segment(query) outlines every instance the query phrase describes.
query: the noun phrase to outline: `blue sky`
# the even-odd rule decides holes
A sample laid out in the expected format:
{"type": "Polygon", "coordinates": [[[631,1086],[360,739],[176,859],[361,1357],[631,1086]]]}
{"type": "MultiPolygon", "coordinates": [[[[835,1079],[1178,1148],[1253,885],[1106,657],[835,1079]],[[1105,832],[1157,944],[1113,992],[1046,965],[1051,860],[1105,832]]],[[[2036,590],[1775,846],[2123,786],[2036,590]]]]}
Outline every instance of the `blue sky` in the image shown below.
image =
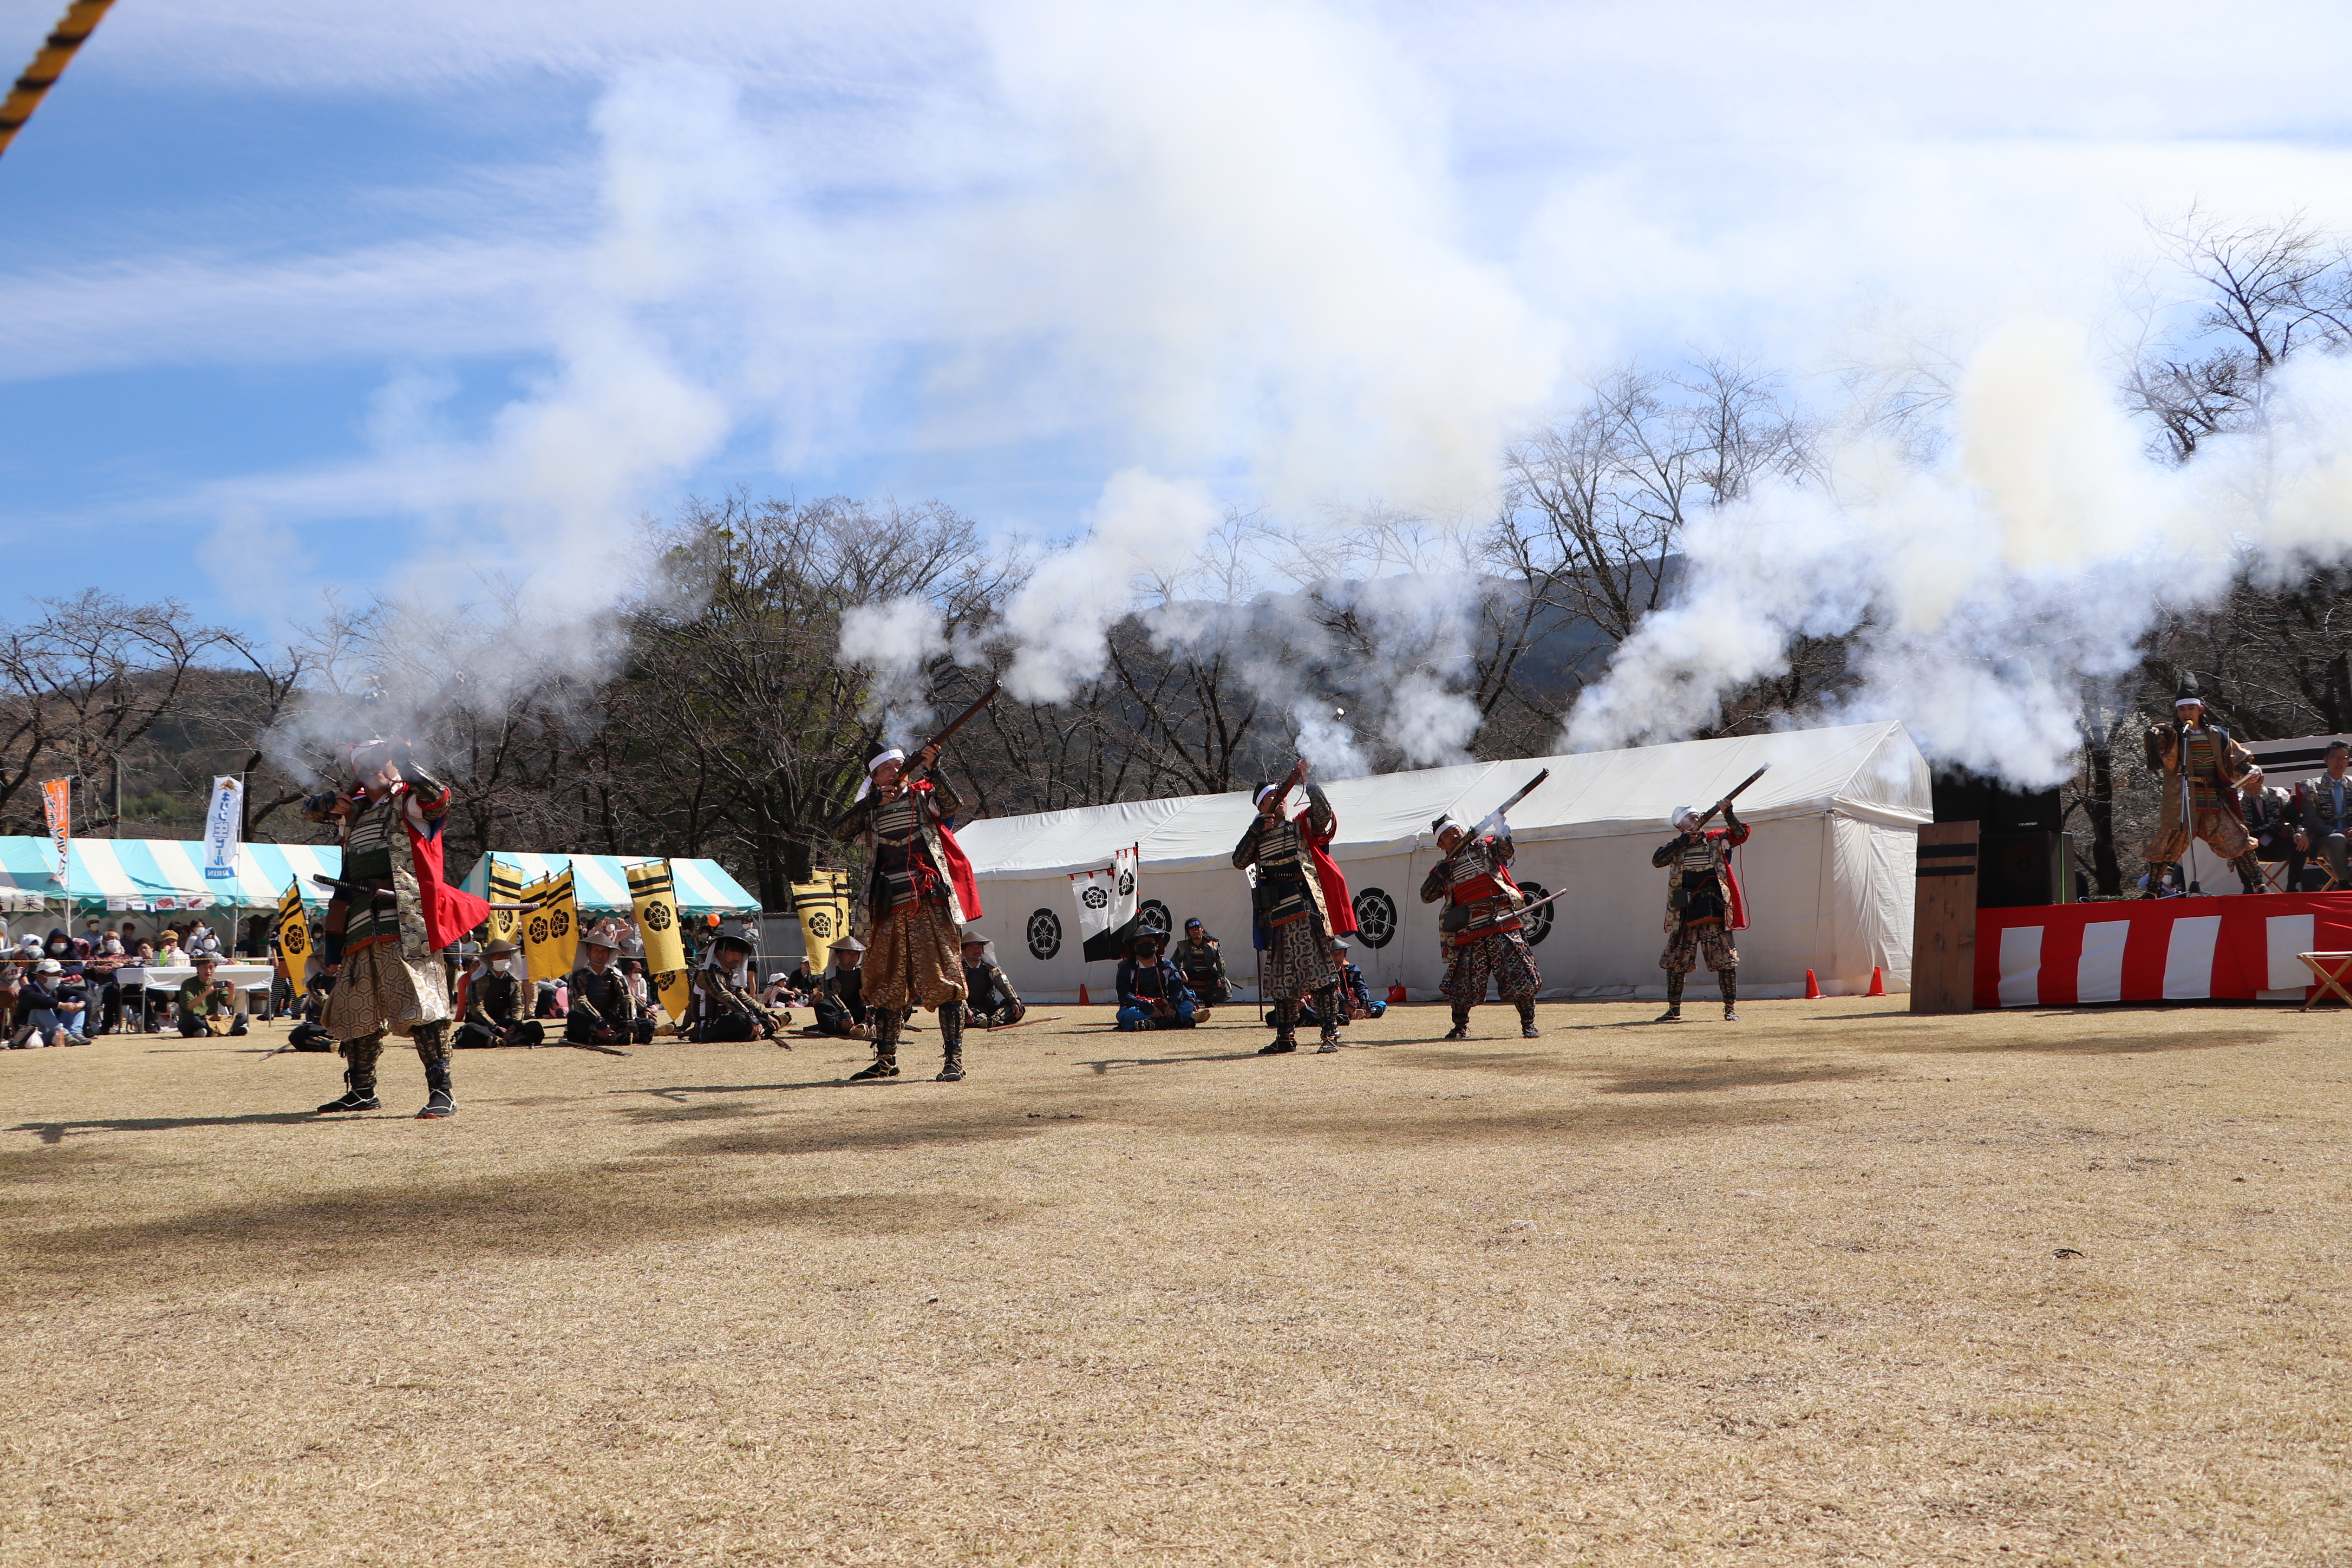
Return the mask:
{"type": "MultiPolygon", "coordinates": [[[[1115,476],[1139,470],[1277,510],[1381,499],[1475,514],[1500,441],[1625,354],[1746,350],[1815,389],[1874,356],[1979,336],[2022,313],[2071,316],[2117,353],[2179,286],[2149,268],[2144,222],[2188,205],[2352,225],[2345,7],[2165,5],[1978,5],[1947,17],[1871,5],[788,5],[716,0],[688,15],[620,2],[122,5],[0,163],[0,537],[12,599],[96,584],[266,630],[341,593],[495,569],[565,592],[608,580],[640,514],[719,491],[942,499],[1001,532],[1060,537],[1098,516],[1115,476]]],[[[57,4],[0,0],[0,51],[28,57],[57,4]]]]}

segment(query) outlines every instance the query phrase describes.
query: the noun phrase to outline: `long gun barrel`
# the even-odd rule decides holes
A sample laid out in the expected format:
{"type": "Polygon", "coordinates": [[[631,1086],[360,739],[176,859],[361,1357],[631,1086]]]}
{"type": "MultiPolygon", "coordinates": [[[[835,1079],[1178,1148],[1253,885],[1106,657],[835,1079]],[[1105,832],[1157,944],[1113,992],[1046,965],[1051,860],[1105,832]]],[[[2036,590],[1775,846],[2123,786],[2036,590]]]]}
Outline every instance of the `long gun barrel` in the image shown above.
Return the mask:
{"type": "Polygon", "coordinates": [[[1770,764],[1767,763],[1757,770],[1719,801],[1706,809],[1696,826],[1701,828],[1719,811],[1727,805],[1759,779],[1768,771],[1770,764]]]}

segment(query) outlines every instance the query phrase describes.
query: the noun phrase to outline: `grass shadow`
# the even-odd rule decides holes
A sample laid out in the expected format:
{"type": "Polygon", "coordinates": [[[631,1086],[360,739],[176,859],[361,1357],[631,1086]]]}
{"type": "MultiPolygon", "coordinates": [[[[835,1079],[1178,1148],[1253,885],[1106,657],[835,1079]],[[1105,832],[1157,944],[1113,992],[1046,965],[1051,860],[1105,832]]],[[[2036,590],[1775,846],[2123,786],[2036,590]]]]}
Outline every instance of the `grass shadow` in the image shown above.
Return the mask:
{"type": "Polygon", "coordinates": [[[1740,1089],[1845,1080],[1885,1076],[1878,1068],[1822,1063],[1797,1065],[1764,1061],[1664,1065],[1644,1072],[1624,1074],[1598,1090],[1602,1093],[1626,1095],[1702,1093],[1740,1089]]]}
{"type": "Polygon", "coordinates": [[[254,1125],[324,1123],[327,1120],[310,1110],[259,1113],[221,1117],[168,1118],[135,1118],[26,1122],[8,1128],[7,1131],[37,1133],[44,1143],[57,1144],[68,1135],[101,1131],[148,1131],[254,1125]]]}
{"type": "Polygon", "coordinates": [[[1140,1067],[1243,1061],[1254,1058],[1257,1054],[1254,1049],[1240,1052],[1151,1058],[1118,1058],[1073,1061],[1073,1065],[1091,1068],[1097,1076],[1105,1076],[1113,1067],[1140,1067]]]}
{"type": "Polygon", "coordinates": [[[2037,1054],[2075,1056],[2135,1055],[2210,1050],[2263,1044],[2284,1037],[2284,1031],[2267,1030],[2231,1036],[2167,1033],[2123,1036],[2094,1036],[2048,1040],[2019,1039],[1999,1042],[1966,1041],[1944,1042],[1915,1037],[1893,1037],[1885,1041],[1849,1042],[1876,1046],[1892,1054],[1965,1055],[2037,1054]]]}

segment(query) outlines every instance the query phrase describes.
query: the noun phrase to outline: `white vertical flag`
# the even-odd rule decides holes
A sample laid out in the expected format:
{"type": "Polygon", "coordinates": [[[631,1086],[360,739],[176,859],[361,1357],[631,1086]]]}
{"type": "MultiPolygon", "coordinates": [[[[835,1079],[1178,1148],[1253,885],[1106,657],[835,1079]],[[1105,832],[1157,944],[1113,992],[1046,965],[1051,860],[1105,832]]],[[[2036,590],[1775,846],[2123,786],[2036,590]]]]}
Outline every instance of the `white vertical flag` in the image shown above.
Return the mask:
{"type": "Polygon", "coordinates": [[[1116,851],[1110,867],[1070,876],[1078,908],[1078,923],[1083,941],[1083,959],[1087,962],[1113,961],[1123,955],[1125,946],[1137,929],[1139,903],[1139,845],[1116,851]]]}
{"type": "Polygon", "coordinates": [[[231,776],[215,776],[205,822],[204,876],[209,879],[234,879],[241,834],[241,812],[244,785],[240,779],[231,776]]]}

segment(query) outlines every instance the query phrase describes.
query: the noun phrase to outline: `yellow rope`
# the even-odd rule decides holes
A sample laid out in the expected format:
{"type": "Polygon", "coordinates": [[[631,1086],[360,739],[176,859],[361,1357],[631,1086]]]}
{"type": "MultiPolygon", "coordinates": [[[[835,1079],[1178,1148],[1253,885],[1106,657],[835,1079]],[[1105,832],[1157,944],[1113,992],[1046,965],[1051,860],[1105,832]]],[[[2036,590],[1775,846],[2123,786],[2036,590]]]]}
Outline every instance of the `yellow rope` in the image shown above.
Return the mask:
{"type": "Polygon", "coordinates": [[[0,107],[0,153],[4,153],[112,4],[114,0],[71,0],[65,13],[0,107]]]}

